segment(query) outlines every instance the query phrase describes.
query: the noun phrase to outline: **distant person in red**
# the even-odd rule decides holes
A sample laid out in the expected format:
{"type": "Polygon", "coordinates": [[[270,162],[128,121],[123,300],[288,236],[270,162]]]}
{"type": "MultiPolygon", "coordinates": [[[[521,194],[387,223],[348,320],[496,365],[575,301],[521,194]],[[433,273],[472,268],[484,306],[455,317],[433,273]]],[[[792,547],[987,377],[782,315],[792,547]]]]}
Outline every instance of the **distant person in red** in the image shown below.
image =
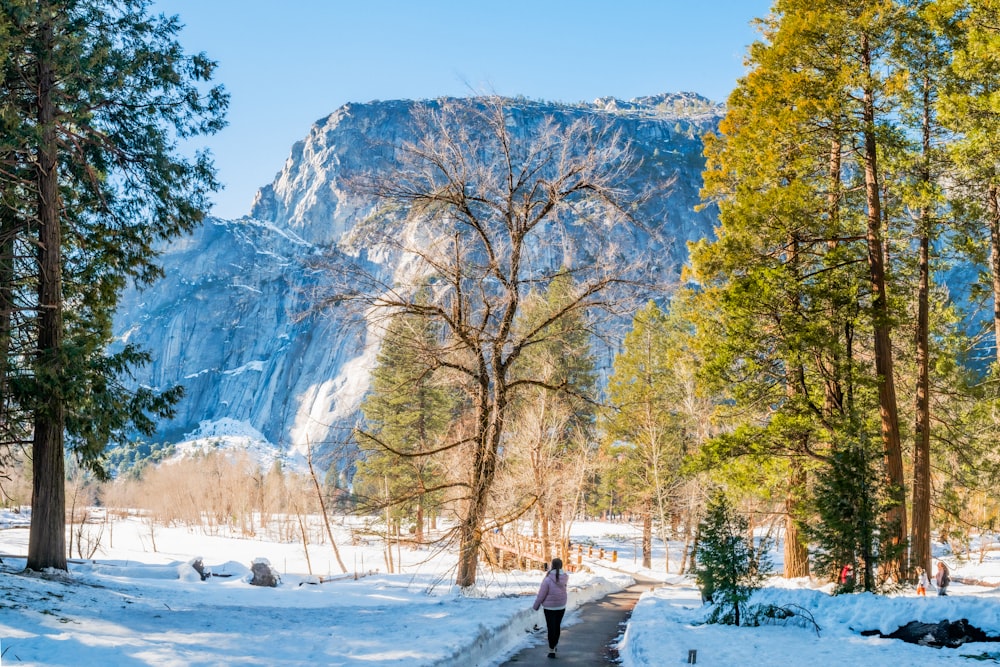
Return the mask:
{"type": "Polygon", "coordinates": [[[926,596],[926,591],[929,581],[927,574],[924,569],[918,566],[916,570],[918,577],[918,581],[916,591],[918,596],[926,596]]]}
{"type": "Polygon", "coordinates": [[[548,571],[541,584],[533,606],[536,611],[542,607],[546,621],[549,651],[548,658],[556,658],[556,649],[560,636],[561,624],[567,604],[567,591],[568,575],[562,571],[563,564],[560,558],[554,558],[548,571]]]}
{"type": "Polygon", "coordinates": [[[842,585],[847,585],[853,582],[853,566],[850,564],[845,564],[842,569],[840,575],[839,583],[842,585]]]}

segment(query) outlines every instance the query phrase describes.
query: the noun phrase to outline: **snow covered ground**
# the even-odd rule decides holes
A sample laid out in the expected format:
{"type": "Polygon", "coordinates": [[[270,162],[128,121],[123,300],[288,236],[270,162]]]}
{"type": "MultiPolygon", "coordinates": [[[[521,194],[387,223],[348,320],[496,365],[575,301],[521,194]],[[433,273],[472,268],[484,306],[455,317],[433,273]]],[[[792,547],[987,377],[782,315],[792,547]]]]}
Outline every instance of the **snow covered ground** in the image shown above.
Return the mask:
{"type": "MultiPolygon", "coordinates": [[[[494,666],[520,648],[539,639],[527,630],[542,622],[541,614],[530,609],[540,572],[482,573],[475,597],[463,597],[453,588],[454,556],[404,547],[393,555],[402,558],[402,573],[387,575],[381,542],[352,535],[350,521],[337,525],[338,546],[351,574],[341,577],[329,545],[308,545],[312,576],[301,544],[207,535],[183,528],[155,528],[135,517],[116,521],[92,561],[72,563],[69,575],[22,575],[28,535],[25,514],[0,514],[0,555],[0,584],[0,664],[85,666],[298,665],[494,666]],[[250,564],[265,557],[283,577],[277,589],[249,585],[250,564]],[[189,563],[199,556],[214,575],[203,581],[189,563]]],[[[761,594],[762,601],[799,605],[811,611],[821,630],[799,627],[733,628],[700,624],[706,612],[690,579],[665,574],[662,549],[650,570],[640,570],[635,527],[629,524],[592,522],[574,524],[575,540],[619,551],[618,563],[591,560],[592,573],[573,575],[572,607],[630,584],[629,570],[664,580],[667,585],[642,597],[621,645],[622,662],[627,667],[685,664],[690,650],[697,650],[698,665],[839,665],[968,664],[965,655],[1000,656],[1000,644],[968,644],[958,649],[932,649],[858,634],[862,630],[892,631],[911,620],[932,621],[965,618],[988,633],[1000,635],[1000,595],[990,588],[955,584],[948,597],[916,598],[910,590],[888,598],[864,595],[834,597],[808,583],[776,579],[761,594]]],[[[987,559],[981,566],[953,561],[953,576],[1000,581],[1000,559],[987,559]]]]}

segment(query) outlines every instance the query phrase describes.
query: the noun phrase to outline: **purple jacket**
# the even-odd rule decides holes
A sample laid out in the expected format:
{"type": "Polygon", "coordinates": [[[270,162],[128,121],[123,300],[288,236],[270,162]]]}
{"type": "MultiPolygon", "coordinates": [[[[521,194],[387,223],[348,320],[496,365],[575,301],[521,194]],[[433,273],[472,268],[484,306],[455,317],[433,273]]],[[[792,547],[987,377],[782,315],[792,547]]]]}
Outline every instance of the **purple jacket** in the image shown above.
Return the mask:
{"type": "Polygon", "coordinates": [[[566,572],[562,570],[550,570],[542,581],[532,609],[537,610],[541,607],[548,609],[565,609],[567,602],[567,590],[568,576],[566,572]],[[556,579],[556,573],[558,573],[558,582],[556,579]]]}

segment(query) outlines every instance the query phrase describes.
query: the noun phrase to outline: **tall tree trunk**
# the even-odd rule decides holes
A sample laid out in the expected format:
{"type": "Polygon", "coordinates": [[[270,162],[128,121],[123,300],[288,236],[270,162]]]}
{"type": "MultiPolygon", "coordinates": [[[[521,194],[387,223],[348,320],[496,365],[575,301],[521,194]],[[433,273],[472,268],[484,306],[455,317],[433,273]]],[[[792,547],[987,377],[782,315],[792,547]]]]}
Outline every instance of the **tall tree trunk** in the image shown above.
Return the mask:
{"type": "Polygon", "coordinates": [[[988,221],[990,237],[990,261],[993,297],[993,310],[995,345],[995,353],[996,363],[1000,368],[1000,187],[995,183],[990,183],[987,190],[988,221]]]}
{"type": "Polygon", "coordinates": [[[480,548],[482,543],[483,525],[487,515],[489,494],[496,474],[498,448],[504,404],[497,398],[504,393],[495,389],[491,396],[486,373],[482,372],[480,378],[477,435],[474,445],[472,475],[467,509],[458,526],[459,544],[459,558],[455,585],[466,588],[475,585],[480,548]]]}
{"type": "Polygon", "coordinates": [[[792,458],[791,464],[790,482],[786,497],[785,510],[784,577],[790,578],[808,577],[810,573],[809,562],[809,552],[800,532],[796,518],[798,506],[800,502],[800,494],[805,481],[805,473],[798,459],[792,458]]]}
{"type": "MultiPolygon", "coordinates": [[[[809,575],[808,551],[800,537],[795,515],[803,485],[802,474],[802,467],[797,457],[807,454],[808,449],[804,442],[799,442],[799,450],[790,457],[789,478],[786,493],[786,503],[784,557],[784,577],[791,578],[809,575]]],[[[785,364],[788,371],[785,380],[786,394],[793,400],[805,393],[805,369],[801,363],[788,359],[785,364]]],[[[794,233],[788,240],[788,253],[787,262],[796,278],[800,278],[800,244],[794,233]]],[[[797,292],[789,295],[791,311],[800,317],[802,313],[802,296],[797,292]]]]}
{"type": "MultiPolygon", "coordinates": [[[[828,174],[830,181],[829,192],[827,196],[831,229],[838,230],[840,226],[840,218],[839,211],[842,193],[842,159],[843,145],[839,133],[832,138],[828,174]]],[[[824,409],[828,415],[842,415],[846,409],[842,372],[843,363],[837,351],[833,351],[830,356],[830,374],[824,381],[824,409]]],[[[830,320],[834,327],[841,321],[836,304],[831,303],[829,307],[830,320]]],[[[845,321],[843,332],[845,346],[848,345],[849,326],[845,321]]],[[[828,242],[830,252],[835,251],[837,243],[834,239],[828,242]]]]}
{"type": "Polygon", "coordinates": [[[884,562],[886,575],[899,581],[906,568],[903,547],[907,533],[905,499],[905,488],[892,350],[890,316],[886,290],[882,232],[882,217],[878,175],[874,93],[871,78],[873,68],[871,48],[867,36],[862,36],[862,56],[868,80],[865,86],[863,100],[863,159],[865,176],[866,198],[868,260],[871,280],[875,362],[878,381],[881,427],[887,479],[892,491],[892,503],[887,515],[890,533],[887,542],[897,555],[884,562]]]}
{"type": "Polygon", "coordinates": [[[41,134],[38,155],[38,295],[39,315],[36,377],[40,391],[35,410],[32,456],[33,483],[32,510],[27,566],[31,570],[55,569],[66,570],[64,437],[65,411],[63,392],[63,322],[60,207],[58,183],[56,112],[54,99],[55,79],[52,67],[53,26],[49,17],[52,11],[43,7],[39,14],[45,18],[39,32],[37,119],[41,134]]]}
{"type": "MultiPolygon", "coordinates": [[[[930,255],[930,241],[932,233],[930,211],[923,205],[919,212],[918,228],[919,238],[918,268],[919,276],[917,300],[918,308],[916,339],[917,382],[915,404],[915,429],[912,510],[912,524],[910,538],[911,556],[910,567],[919,566],[931,573],[930,499],[930,429],[929,330],[930,255]]],[[[923,183],[929,185],[931,180],[931,80],[925,77],[923,92],[922,143],[922,164],[919,177],[923,183]]]]}
{"type": "Polygon", "coordinates": [[[651,569],[652,545],[652,514],[651,507],[647,504],[642,513],[643,528],[642,535],[642,563],[644,568],[651,569]]]}
{"type": "Polygon", "coordinates": [[[19,430],[13,423],[14,418],[8,385],[11,368],[11,351],[13,338],[14,314],[13,288],[14,280],[14,240],[16,233],[16,222],[13,216],[6,207],[0,212],[0,426],[0,438],[6,443],[19,430]]]}

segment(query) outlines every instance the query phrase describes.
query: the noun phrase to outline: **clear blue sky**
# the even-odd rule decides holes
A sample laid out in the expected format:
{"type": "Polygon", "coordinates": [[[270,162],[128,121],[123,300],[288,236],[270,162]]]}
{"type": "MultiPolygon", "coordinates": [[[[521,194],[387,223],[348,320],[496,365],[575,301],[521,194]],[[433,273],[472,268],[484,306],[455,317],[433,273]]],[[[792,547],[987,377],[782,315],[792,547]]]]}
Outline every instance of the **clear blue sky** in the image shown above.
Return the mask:
{"type": "Polygon", "coordinates": [[[351,0],[156,0],[153,11],[179,15],[185,27],[179,39],[189,52],[204,51],[220,64],[216,77],[230,92],[229,128],[203,142],[212,150],[225,190],[215,195],[212,214],[231,219],[248,213],[256,189],[274,179],[295,141],[305,137],[312,123],[346,103],[408,98],[417,99],[487,92],[566,102],[590,101],[607,95],[624,99],[667,92],[692,91],[723,102],[742,73],[746,48],[757,36],[750,20],[768,13],[771,0],[351,0]]]}

